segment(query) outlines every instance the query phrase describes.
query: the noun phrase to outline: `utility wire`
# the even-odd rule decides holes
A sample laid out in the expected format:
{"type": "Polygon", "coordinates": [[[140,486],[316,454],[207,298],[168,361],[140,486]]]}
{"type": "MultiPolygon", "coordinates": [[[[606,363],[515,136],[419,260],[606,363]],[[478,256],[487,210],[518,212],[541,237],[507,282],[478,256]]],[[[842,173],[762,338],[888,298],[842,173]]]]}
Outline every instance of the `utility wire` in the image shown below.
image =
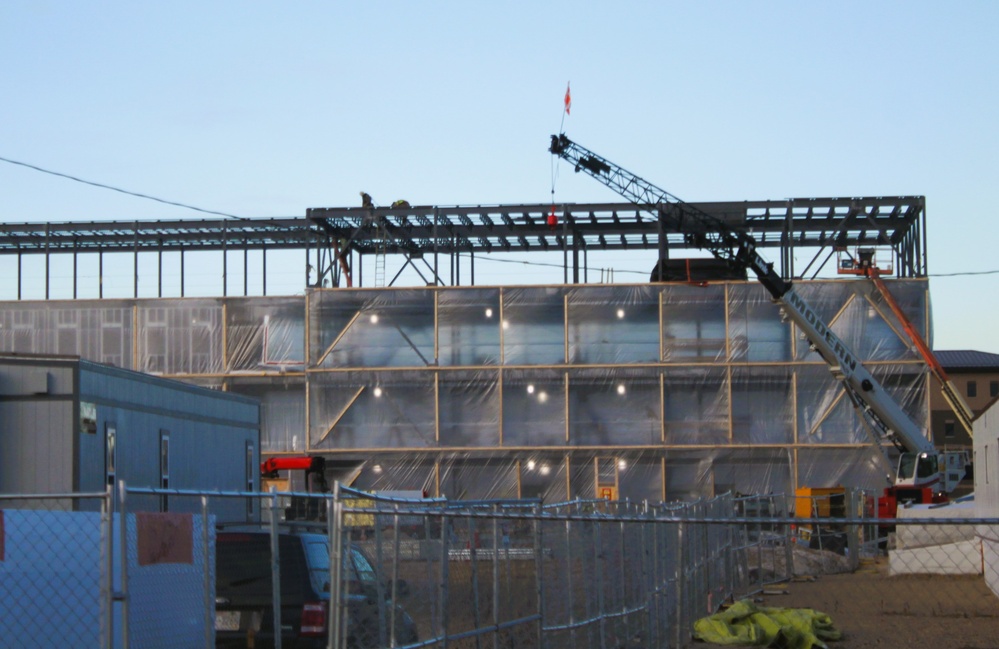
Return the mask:
{"type": "MultiPolygon", "coordinates": [[[[246,221],[261,222],[260,219],[256,219],[219,211],[210,210],[179,202],[173,201],[88,180],[67,174],[47,169],[31,164],[3,157],[0,157],[0,161],[34,170],[43,173],[67,179],[84,184],[121,193],[130,196],[155,201],[160,203],[237,220],[246,221]]],[[[275,222],[271,222],[271,225],[280,226],[275,222]]]]}
{"type": "MultiPolygon", "coordinates": [[[[252,218],[219,211],[206,209],[191,205],[124,189],[51,170],[27,163],[0,156],[0,161],[34,170],[43,173],[70,180],[95,187],[109,190],[135,197],[154,201],[164,204],[242,221],[262,222],[265,217],[252,218]]],[[[517,263],[525,265],[558,268],[563,268],[561,264],[495,258],[483,256],[479,259],[503,263],[517,263]]],[[[931,273],[926,277],[956,277],[999,274],[998,270],[956,272],[952,273],[931,273]]],[[[558,168],[553,160],[552,194],[554,195],[554,187],[558,168]]],[[[642,271],[622,269],[616,272],[639,274],[646,274],[642,271]]],[[[271,221],[270,224],[281,227],[278,223],[271,221]]],[[[279,218],[297,218],[295,217],[275,217],[279,218]]]]}
{"type": "Polygon", "coordinates": [[[999,274],[999,269],[995,270],[979,271],[971,271],[947,273],[931,273],[926,276],[931,278],[936,277],[956,277],[965,276],[986,275],[999,274]]]}

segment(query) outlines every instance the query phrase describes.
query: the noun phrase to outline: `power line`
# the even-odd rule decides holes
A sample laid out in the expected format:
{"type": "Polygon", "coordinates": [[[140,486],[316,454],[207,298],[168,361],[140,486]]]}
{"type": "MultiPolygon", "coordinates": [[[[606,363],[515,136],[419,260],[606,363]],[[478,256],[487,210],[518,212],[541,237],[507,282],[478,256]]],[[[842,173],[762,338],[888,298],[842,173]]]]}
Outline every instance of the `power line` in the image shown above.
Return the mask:
{"type": "Polygon", "coordinates": [[[936,277],[954,277],[965,276],[986,275],[999,274],[999,269],[995,270],[979,271],[971,271],[948,273],[933,273],[926,275],[931,278],[936,277]]]}
{"type": "Polygon", "coordinates": [[[3,157],[0,157],[0,161],[34,170],[42,173],[59,177],[95,187],[109,190],[135,197],[155,201],[160,203],[233,219],[245,221],[259,220],[220,211],[206,209],[183,203],[128,190],[98,182],[88,180],[71,175],[43,168],[32,164],[3,157]]]}
{"type": "MultiPolygon", "coordinates": [[[[161,198],[81,178],[68,174],[47,169],[28,163],[0,156],[0,161],[34,170],[46,174],[67,179],[94,187],[113,191],[134,197],[153,201],[168,205],[242,221],[261,222],[261,218],[246,217],[220,211],[202,208],[188,204],[161,198]]],[[[480,260],[544,267],[563,268],[562,264],[505,259],[483,256],[480,260]]],[[[931,273],[926,277],[956,277],[999,274],[998,270],[957,272],[951,273],[931,273]]],[[[646,274],[642,271],[622,269],[616,272],[639,274],[646,274]]],[[[275,222],[271,222],[272,225],[280,225],[275,222]]],[[[280,218],[295,218],[293,217],[276,217],[280,218]]]]}
{"type": "MultiPolygon", "coordinates": [[[[487,261],[512,264],[521,264],[527,266],[536,266],[563,269],[562,264],[511,259],[505,259],[489,256],[478,256],[475,261],[487,261]]],[[[999,269],[995,270],[979,271],[970,271],[947,273],[931,273],[926,275],[928,278],[972,276],[999,274],[999,269]]],[[[647,275],[645,271],[629,269],[616,269],[615,272],[620,273],[627,273],[641,275],[647,275]]]]}

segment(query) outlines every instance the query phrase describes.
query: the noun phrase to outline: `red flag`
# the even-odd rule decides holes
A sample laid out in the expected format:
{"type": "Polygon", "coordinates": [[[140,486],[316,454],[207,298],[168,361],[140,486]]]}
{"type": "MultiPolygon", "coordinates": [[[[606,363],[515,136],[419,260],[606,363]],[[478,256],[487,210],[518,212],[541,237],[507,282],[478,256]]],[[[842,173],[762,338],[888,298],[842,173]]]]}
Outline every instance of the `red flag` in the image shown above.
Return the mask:
{"type": "Polygon", "coordinates": [[[547,224],[551,230],[555,230],[558,224],[558,220],[556,214],[556,206],[553,204],[551,208],[551,211],[547,219],[547,224]]]}
{"type": "Polygon", "coordinates": [[[564,98],[564,105],[566,114],[570,114],[571,103],[571,99],[570,88],[569,84],[567,82],[567,87],[564,98]]]}

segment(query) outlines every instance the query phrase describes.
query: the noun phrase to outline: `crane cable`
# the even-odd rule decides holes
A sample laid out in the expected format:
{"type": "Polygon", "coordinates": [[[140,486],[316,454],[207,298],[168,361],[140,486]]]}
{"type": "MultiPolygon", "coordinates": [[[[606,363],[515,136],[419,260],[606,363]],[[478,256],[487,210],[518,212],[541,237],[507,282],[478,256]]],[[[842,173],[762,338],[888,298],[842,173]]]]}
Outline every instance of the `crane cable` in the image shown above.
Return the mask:
{"type": "MultiPolygon", "coordinates": [[[[554,231],[558,224],[556,213],[555,191],[555,187],[558,176],[559,169],[557,156],[552,155],[551,164],[551,211],[547,218],[547,223],[550,229],[554,231]]],[[[567,87],[564,97],[559,133],[564,133],[564,127],[565,117],[570,114],[571,103],[570,82],[567,82],[567,87]]]]}

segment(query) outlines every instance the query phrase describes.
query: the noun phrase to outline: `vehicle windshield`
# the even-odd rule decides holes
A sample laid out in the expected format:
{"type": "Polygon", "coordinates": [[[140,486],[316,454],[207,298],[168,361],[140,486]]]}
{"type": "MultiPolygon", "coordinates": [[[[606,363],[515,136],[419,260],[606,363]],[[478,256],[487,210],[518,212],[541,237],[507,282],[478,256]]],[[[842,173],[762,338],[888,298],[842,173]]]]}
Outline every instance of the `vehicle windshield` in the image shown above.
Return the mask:
{"type": "Polygon", "coordinates": [[[914,475],[918,456],[914,453],[902,453],[899,462],[897,476],[899,480],[906,480],[911,479],[914,475]]]}
{"type": "Polygon", "coordinates": [[[325,538],[318,538],[314,540],[310,539],[305,542],[305,548],[309,569],[310,579],[315,590],[320,593],[325,592],[329,592],[329,580],[330,574],[329,551],[325,538]]]}
{"type": "Polygon", "coordinates": [[[914,477],[921,478],[931,478],[938,473],[937,456],[923,453],[904,453],[900,456],[898,468],[898,480],[908,480],[914,477]]]}
{"type": "MultiPolygon", "coordinates": [[[[329,547],[325,538],[308,539],[305,543],[305,548],[310,576],[313,586],[317,592],[329,592],[330,563],[329,558],[329,547]]],[[[345,552],[343,557],[344,579],[349,580],[356,580],[364,583],[373,584],[377,582],[377,572],[363,552],[356,548],[351,548],[350,553],[345,552]]]]}
{"type": "Polygon", "coordinates": [[[377,580],[377,575],[375,570],[365,555],[356,548],[352,548],[351,552],[358,577],[362,582],[375,583],[377,580]]]}

